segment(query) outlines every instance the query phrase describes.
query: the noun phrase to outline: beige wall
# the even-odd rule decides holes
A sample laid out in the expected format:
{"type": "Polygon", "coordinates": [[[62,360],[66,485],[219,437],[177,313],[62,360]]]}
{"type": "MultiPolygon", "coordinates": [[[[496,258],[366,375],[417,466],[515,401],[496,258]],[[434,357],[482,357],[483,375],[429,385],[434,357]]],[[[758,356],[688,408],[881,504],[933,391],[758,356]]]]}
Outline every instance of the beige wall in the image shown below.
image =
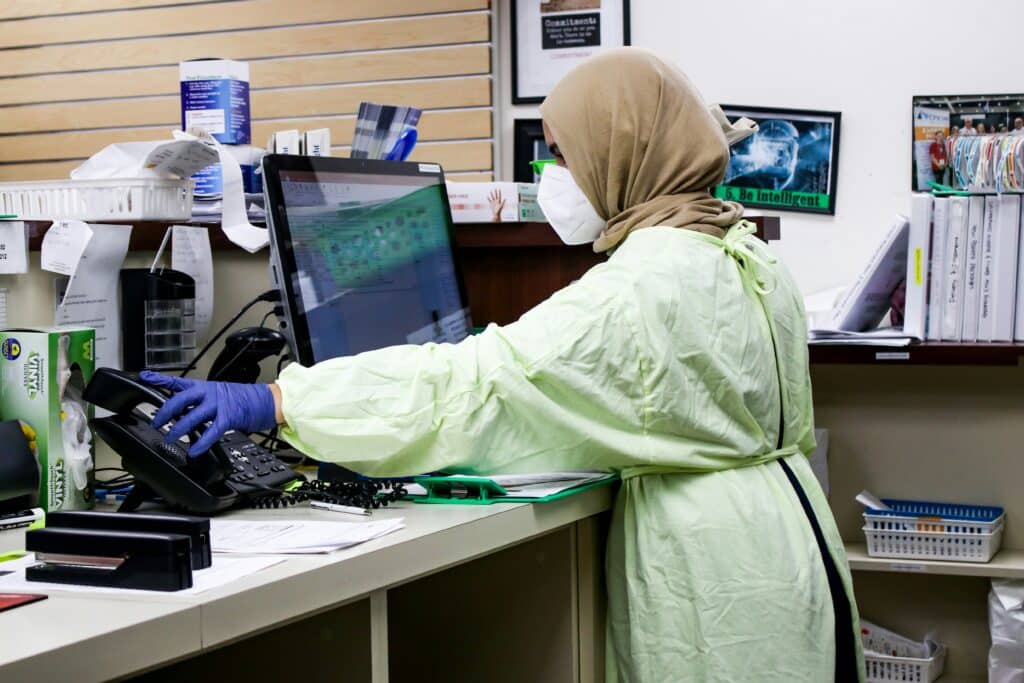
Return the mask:
{"type": "Polygon", "coordinates": [[[425,111],[419,130],[421,143],[412,158],[442,163],[446,171],[489,176],[492,170],[490,13],[488,0],[348,0],[339,3],[316,0],[214,0],[197,4],[189,0],[168,0],[158,3],[139,0],[66,1],[6,0],[0,7],[0,134],[9,134],[0,146],[0,180],[60,179],[84,159],[111,142],[162,139],[180,124],[178,61],[210,56],[245,60],[249,64],[253,144],[262,145],[274,130],[331,128],[334,153],[347,155],[360,101],[419,106],[425,111]]]}

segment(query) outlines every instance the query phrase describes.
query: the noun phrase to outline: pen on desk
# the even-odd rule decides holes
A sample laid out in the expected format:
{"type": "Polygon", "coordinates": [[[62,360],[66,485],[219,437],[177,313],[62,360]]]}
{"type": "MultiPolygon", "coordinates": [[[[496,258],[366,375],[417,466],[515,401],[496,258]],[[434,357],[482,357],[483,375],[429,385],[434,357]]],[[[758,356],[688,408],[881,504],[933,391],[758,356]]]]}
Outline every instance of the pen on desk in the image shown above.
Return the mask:
{"type": "Polygon", "coordinates": [[[371,514],[370,510],[358,507],[342,505],[318,501],[310,501],[310,508],[314,509],[344,513],[362,516],[368,516],[371,514]]]}

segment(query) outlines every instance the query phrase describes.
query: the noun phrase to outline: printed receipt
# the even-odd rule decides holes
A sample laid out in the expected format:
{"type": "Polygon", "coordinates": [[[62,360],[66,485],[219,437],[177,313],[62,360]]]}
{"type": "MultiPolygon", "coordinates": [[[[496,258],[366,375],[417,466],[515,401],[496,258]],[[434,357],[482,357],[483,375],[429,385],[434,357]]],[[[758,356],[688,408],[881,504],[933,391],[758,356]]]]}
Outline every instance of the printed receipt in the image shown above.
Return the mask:
{"type": "MultiPolygon", "coordinates": [[[[118,301],[119,273],[128,250],[132,226],[94,224],[90,226],[78,221],[66,221],[79,224],[58,232],[57,242],[50,246],[57,249],[56,255],[51,253],[51,265],[66,269],[67,264],[71,263],[70,273],[50,267],[45,269],[71,276],[62,295],[58,295],[54,324],[61,327],[89,327],[95,329],[96,339],[95,353],[97,366],[121,368],[121,313],[118,301]],[[74,255],[86,234],[83,247],[75,259],[74,255]]],[[[45,260],[48,239],[55,228],[51,228],[44,238],[43,247],[45,260]]]]}
{"type": "Polygon", "coordinates": [[[87,245],[93,236],[93,232],[87,224],[81,221],[68,220],[54,222],[46,232],[41,247],[41,265],[42,269],[62,275],[71,276],[75,271],[87,245]]]}
{"type": "Polygon", "coordinates": [[[211,322],[214,297],[213,270],[212,255],[208,228],[176,225],[172,229],[172,269],[188,274],[195,280],[195,322],[198,335],[203,338],[211,322]]]}
{"type": "Polygon", "coordinates": [[[232,242],[253,254],[269,244],[269,231],[265,228],[257,228],[249,223],[245,200],[241,170],[238,161],[217,142],[211,138],[218,151],[221,165],[223,186],[222,193],[222,209],[221,226],[223,231],[232,242]]]}
{"type": "Polygon", "coordinates": [[[26,224],[20,221],[0,221],[0,274],[22,274],[28,272],[28,232],[26,224]]]}

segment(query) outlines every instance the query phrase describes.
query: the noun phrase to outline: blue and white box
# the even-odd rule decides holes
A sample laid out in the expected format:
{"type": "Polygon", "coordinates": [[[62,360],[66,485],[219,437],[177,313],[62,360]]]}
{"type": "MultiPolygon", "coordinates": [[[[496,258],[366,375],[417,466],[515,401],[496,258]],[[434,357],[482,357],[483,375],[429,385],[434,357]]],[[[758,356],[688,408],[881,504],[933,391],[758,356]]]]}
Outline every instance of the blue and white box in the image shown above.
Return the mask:
{"type": "Polygon", "coordinates": [[[244,62],[221,59],[199,59],[180,62],[181,124],[184,131],[195,127],[202,128],[223,144],[249,144],[251,139],[249,84],[249,65],[244,62]]]}
{"type": "MultiPolygon", "coordinates": [[[[225,145],[224,150],[232,156],[239,164],[242,176],[243,190],[246,194],[262,193],[262,176],[260,172],[260,164],[267,150],[252,146],[235,146],[225,145]]],[[[221,163],[215,163],[204,168],[191,177],[196,181],[194,195],[199,198],[208,199],[220,197],[223,192],[223,181],[221,163]]]]}

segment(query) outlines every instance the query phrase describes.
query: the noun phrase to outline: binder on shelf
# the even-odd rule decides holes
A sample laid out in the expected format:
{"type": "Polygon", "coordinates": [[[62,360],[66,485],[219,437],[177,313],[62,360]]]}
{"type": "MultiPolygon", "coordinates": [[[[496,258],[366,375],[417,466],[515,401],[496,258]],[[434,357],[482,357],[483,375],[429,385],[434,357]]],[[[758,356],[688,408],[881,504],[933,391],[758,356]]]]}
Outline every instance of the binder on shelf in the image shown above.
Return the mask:
{"type": "Polygon", "coordinates": [[[933,205],[933,196],[925,193],[914,193],[911,202],[911,219],[908,243],[908,252],[906,282],[906,294],[904,318],[904,332],[907,336],[922,340],[926,338],[928,271],[930,259],[930,239],[933,205]]]}
{"type": "Polygon", "coordinates": [[[942,321],[944,304],[947,234],[949,230],[949,198],[937,197],[934,199],[931,236],[931,257],[929,261],[927,298],[928,302],[926,337],[927,341],[940,341],[942,337],[942,321]]]}
{"type": "MultiPolygon", "coordinates": [[[[497,503],[539,503],[557,500],[618,480],[618,474],[602,474],[582,479],[564,481],[560,487],[557,482],[548,482],[543,495],[517,495],[517,488],[503,485],[488,477],[461,475],[429,476],[417,477],[414,481],[423,488],[424,494],[410,493],[409,497],[415,502],[429,504],[485,505],[497,503]]],[[[532,488],[527,486],[520,489],[532,488]]]]}
{"type": "MultiPolygon", "coordinates": [[[[1020,342],[1024,340],[1024,239],[1019,239],[1019,250],[1018,255],[1016,293],[1016,303],[1013,340],[1020,342]]],[[[1024,216],[1020,216],[1020,220],[1019,225],[1024,226],[1024,216]]],[[[1024,202],[1022,202],[1022,211],[1024,211],[1024,202]]]]}
{"type": "Polygon", "coordinates": [[[873,254],[867,266],[863,269],[854,283],[846,292],[831,314],[831,327],[836,330],[859,332],[871,330],[878,326],[890,309],[892,296],[906,272],[909,225],[908,219],[901,215],[895,219],[885,237],[873,254]]]}
{"type": "Polygon", "coordinates": [[[962,334],[964,294],[965,246],[967,235],[967,224],[969,205],[967,197],[955,196],[948,199],[949,224],[946,239],[943,279],[944,283],[943,292],[941,326],[941,340],[946,341],[961,341],[962,334]]]}
{"type": "Polygon", "coordinates": [[[993,257],[992,333],[989,339],[996,342],[1011,342],[1014,338],[1014,317],[1017,295],[1016,291],[1018,274],[1017,270],[1019,249],[1020,195],[1004,194],[986,197],[986,201],[992,201],[995,203],[993,257]]]}
{"type": "Polygon", "coordinates": [[[993,294],[994,290],[994,250],[995,236],[994,221],[996,216],[994,197],[984,197],[984,203],[985,209],[984,213],[982,235],[978,318],[979,316],[977,341],[992,341],[994,332],[993,294]]]}
{"type": "Polygon", "coordinates": [[[981,273],[981,257],[985,207],[984,196],[970,196],[968,200],[968,214],[965,255],[966,253],[963,310],[963,318],[961,338],[963,342],[974,342],[978,340],[979,306],[979,297],[981,273]]]}

